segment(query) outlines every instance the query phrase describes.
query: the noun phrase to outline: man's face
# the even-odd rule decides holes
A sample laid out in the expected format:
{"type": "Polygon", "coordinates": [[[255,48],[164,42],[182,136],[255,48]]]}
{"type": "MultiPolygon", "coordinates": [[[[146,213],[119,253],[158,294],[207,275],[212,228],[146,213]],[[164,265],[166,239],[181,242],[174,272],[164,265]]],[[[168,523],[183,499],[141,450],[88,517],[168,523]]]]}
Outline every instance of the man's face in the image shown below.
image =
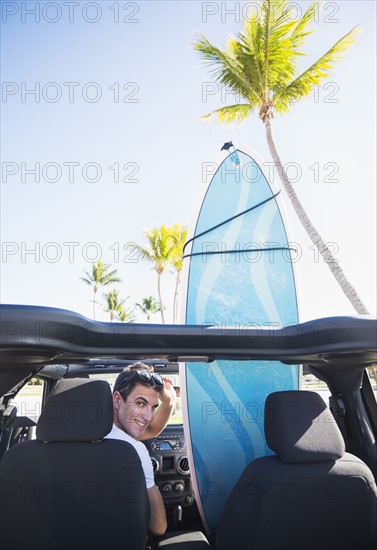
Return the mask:
{"type": "Polygon", "coordinates": [[[128,396],[125,402],[119,392],[114,392],[113,396],[114,412],[114,421],[115,425],[136,439],[138,441],[154,417],[155,411],[158,405],[158,392],[151,387],[147,387],[138,383],[128,396]]]}

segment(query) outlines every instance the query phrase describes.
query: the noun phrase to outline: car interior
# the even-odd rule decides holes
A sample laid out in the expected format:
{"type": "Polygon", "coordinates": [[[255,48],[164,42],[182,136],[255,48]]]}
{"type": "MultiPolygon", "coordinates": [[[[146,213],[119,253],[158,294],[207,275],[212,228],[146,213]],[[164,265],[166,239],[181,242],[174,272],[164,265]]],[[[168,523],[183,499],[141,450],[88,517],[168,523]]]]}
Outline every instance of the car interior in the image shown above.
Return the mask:
{"type": "MultiPolygon", "coordinates": [[[[235,339],[230,329],[227,339],[214,328],[203,337],[203,327],[184,325],[127,325],[92,322],[72,312],[28,306],[2,306],[1,311],[1,518],[1,546],[5,549],[103,549],[122,540],[125,549],[163,548],[167,550],[298,549],[375,548],[377,540],[377,493],[375,479],[377,472],[377,412],[375,391],[368,370],[377,363],[377,320],[365,318],[337,318],[318,320],[270,333],[250,328],[245,338],[235,339]],[[267,358],[282,364],[304,364],[304,373],[326,383],[330,395],[328,404],[315,392],[302,389],[276,392],[269,395],[265,403],[264,422],[267,443],[274,455],[259,457],[247,466],[226,501],[217,528],[208,530],[202,516],[194,482],[195,469],[188,439],[186,412],[182,406],[180,368],[184,362],[201,362],[210,367],[214,358],[260,361],[267,358]],[[142,361],[172,381],[178,395],[176,407],[167,427],[156,437],[145,442],[167,513],[168,529],[163,537],[147,537],[149,505],[140,462],[134,449],[120,441],[104,439],[112,424],[112,390],[117,374],[136,361],[142,361]],[[293,422],[282,413],[292,402],[301,408],[300,422],[293,422]],[[30,406],[22,391],[38,392],[39,401],[30,406]]],[[[232,468],[232,455],[224,458],[232,468]]]]}

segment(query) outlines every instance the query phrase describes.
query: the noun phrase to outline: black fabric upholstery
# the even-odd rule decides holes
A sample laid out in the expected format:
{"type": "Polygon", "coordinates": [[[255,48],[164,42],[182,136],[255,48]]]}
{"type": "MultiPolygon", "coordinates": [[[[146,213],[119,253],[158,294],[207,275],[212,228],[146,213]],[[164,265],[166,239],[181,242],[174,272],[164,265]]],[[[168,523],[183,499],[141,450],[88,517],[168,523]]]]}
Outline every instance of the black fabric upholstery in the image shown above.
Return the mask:
{"type": "Polygon", "coordinates": [[[101,439],[111,431],[113,419],[112,408],[112,397],[109,384],[105,381],[89,379],[76,379],[62,379],[57,382],[46,402],[37,425],[37,439],[44,441],[97,441],[101,439]]]}
{"type": "Polygon", "coordinates": [[[266,433],[269,443],[284,454],[284,458],[277,456],[260,457],[247,466],[225,504],[217,532],[216,550],[351,550],[371,549],[376,547],[377,494],[375,481],[368,467],[355,456],[345,453],[338,459],[324,459],[340,452],[341,448],[337,437],[335,447],[331,439],[335,429],[330,417],[330,411],[309,392],[277,392],[268,398],[266,404],[266,433]],[[295,422],[289,422],[283,413],[284,407],[293,402],[301,413],[295,422]],[[308,409],[314,405],[318,406],[316,414],[310,416],[308,409]],[[272,407],[274,411],[274,420],[269,419],[272,407]],[[318,438],[319,450],[315,451],[315,442],[318,438]],[[308,456],[312,456],[314,460],[308,463],[308,456]],[[301,457],[303,462],[296,462],[301,457]],[[287,456],[291,463],[286,462],[287,456]]]}
{"type": "MultiPolygon", "coordinates": [[[[17,550],[98,550],[120,547],[125,550],[144,550],[149,519],[149,503],[144,476],[139,457],[133,446],[121,441],[106,439],[99,442],[71,441],[42,442],[37,440],[25,442],[14,446],[4,456],[0,464],[1,486],[1,525],[0,544],[2,548],[17,550]]],[[[108,387],[96,384],[97,388],[89,396],[106,418],[112,418],[112,403],[108,399],[108,387]]],[[[83,412],[83,403],[88,403],[88,390],[94,387],[92,382],[82,385],[79,381],[74,394],[74,403],[80,403],[74,410],[83,412]],[[82,402],[79,395],[82,390],[84,398],[82,402]]],[[[63,413],[55,425],[59,434],[67,435],[72,418],[63,413]],[[60,420],[64,423],[63,427],[59,426],[60,420]]],[[[61,398],[60,404],[71,402],[73,389],[71,380],[67,388],[67,399],[61,398]]],[[[107,433],[106,422],[100,432],[107,433]]],[[[54,438],[49,425],[48,437],[54,438]]],[[[85,426],[79,417],[80,430],[85,426]]],[[[76,437],[80,431],[72,430],[76,437]]]]}
{"type": "Polygon", "coordinates": [[[266,399],[264,422],[265,435],[268,446],[284,461],[290,463],[316,462],[336,460],[342,457],[345,452],[344,440],[338,427],[331,413],[320,395],[314,392],[304,391],[282,391],[270,394],[266,399]]]}

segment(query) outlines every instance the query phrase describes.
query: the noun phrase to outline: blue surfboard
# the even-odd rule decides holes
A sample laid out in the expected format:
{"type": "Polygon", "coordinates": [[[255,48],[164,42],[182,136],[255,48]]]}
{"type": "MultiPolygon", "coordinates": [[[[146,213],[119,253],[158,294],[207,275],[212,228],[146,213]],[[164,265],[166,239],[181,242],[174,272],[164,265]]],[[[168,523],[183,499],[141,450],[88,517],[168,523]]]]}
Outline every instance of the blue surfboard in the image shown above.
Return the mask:
{"type": "MultiPolygon", "coordinates": [[[[186,243],[184,257],[189,264],[186,301],[186,324],[203,324],[203,339],[208,331],[234,327],[234,338],[240,337],[245,326],[265,331],[299,321],[293,263],[295,252],[290,245],[282,212],[279,192],[264,172],[262,163],[255,154],[243,148],[225,154],[209,184],[200,208],[193,238],[186,243]]],[[[185,428],[193,481],[199,510],[208,532],[216,527],[225,501],[245,466],[253,459],[271,453],[266,444],[263,426],[263,413],[265,398],[273,391],[298,388],[299,368],[268,361],[215,361],[211,363],[188,363],[181,366],[181,373],[186,424],[185,428]]]]}

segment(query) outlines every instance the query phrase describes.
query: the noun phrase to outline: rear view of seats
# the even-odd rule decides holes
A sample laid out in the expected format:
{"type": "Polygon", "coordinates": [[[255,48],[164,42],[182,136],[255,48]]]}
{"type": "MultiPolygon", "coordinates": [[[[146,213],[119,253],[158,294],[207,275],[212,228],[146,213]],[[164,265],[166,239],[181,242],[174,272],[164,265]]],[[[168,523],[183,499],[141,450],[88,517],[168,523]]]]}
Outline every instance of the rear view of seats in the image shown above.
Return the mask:
{"type": "Polygon", "coordinates": [[[265,407],[265,431],[267,444],[277,455],[258,458],[246,467],[225,505],[217,533],[217,550],[237,549],[242,550],[337,550],[373,549],[377,547],[377,494],[375,481],[369,468],[357,457],[346,452],[343,437],[330,412],[319,394],[307,391],[281,391],[268,396],[265,407]]]}

